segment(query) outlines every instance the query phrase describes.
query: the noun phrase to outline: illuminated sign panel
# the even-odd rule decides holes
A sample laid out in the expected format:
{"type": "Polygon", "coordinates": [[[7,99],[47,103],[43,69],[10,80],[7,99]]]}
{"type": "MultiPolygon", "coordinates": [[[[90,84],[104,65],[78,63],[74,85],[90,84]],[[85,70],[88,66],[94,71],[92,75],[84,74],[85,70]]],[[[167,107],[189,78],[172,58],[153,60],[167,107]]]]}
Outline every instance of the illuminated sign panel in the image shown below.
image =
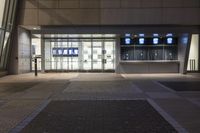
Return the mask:
{"type": "Polygon", "coordinates": [[[63,57],[61,56],[71,57],[78,56],[79,51],[78,48],[54,48],[53,47],[52,52],[53,57],[63,57]]]}

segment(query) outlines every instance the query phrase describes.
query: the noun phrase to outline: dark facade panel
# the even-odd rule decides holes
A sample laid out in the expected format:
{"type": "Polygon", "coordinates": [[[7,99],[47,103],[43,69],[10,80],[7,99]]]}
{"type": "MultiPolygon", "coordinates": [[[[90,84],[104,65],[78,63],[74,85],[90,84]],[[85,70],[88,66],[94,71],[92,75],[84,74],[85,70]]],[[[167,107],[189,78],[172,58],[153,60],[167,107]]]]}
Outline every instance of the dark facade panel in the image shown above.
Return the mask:
{"type": "Polygon", "coordinates": [[[20,24],[23,25],[136,25],[141,24],[146,25],[153,24],[153,25],[157,24],[164,25],[168,24],[179,25],[200,25],[200,4],[199,0],[145,0],[122,0],[124,1],[114,0],[109,1],[101,0],[41,0],[22,0],[20,6],[21,9],[23,9],[19,19],[21,19],[20,24]]]}

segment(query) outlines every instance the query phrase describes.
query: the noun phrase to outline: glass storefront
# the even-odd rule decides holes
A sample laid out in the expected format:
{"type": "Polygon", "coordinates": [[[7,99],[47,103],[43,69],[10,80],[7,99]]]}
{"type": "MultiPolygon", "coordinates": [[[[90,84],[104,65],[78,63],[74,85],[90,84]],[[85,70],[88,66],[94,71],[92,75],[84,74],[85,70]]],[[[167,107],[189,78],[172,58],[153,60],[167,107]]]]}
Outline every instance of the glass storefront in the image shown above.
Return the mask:
{"type": "Polygon", "coordinates": [[[10,50],[11,36],[13,28],[14,20],[16,11],[17,1],[18,0],[0,0],[0,71],[2,71],[6,70],[8,61],[9,53],[10,50]]]}
{"type": "Polygon", "coordinates": [[[45,70],[48,71],[54,70],[59,71],[107,71],[112,70],[112,72],[115,68],[115,40],[111,39],[63,39],[53,40],[45,39],[45,70]]]}
{"type": "Polygon", "coordinates": [[[160,34],[154,34],[150,36],[146,36],[143,34],[141,35],[132,35],[126,36],[123,38],[121,38],[121,60],[136,61],[165,61],[178,60],[178,38],[176,37],[172,34],[158,35],[160,34]]]}

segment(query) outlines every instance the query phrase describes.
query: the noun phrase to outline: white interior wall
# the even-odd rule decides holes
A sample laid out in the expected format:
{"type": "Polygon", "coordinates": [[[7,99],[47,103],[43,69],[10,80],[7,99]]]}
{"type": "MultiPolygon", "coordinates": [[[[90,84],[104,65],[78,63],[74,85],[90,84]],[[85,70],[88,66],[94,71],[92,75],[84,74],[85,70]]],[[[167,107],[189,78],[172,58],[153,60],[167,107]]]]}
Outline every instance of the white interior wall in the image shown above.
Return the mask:
{"type": "Polygon", "coordinates": [[[35,54],[37,55],[41,55],[41,39],[39,38],[32,38],[32,45],[36,46],[35,47],[35,54]]]}
{"type": "Polygon", "coordinates": [[[197,71],[199,66],[198,67],[199,63],[198,64],[199,60],[199,35],[198,34],[194,34],[193,33],[190,47],[189,58],[188,63],[187,70],[190,71],[190,60],[195,60],[195,71],[197,71]]]}

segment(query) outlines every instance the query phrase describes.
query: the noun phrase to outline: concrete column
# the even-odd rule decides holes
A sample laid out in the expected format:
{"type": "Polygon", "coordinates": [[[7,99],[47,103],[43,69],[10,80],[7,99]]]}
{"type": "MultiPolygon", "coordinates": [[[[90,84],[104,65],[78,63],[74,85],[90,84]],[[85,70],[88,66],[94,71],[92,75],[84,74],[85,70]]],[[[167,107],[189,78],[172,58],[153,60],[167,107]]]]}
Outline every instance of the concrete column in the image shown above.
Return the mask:
{"type": "Polygon", "coordinates": [[[115,72],[118,73],[120,73],[120,63],[121,57],[120,50],[121,52],[120,41],[120,35],[117,35],[116,42],[116,48],[115,46],[116,50],[116,56],[115,54],[116,58],[115,56],[116,60],[116,68],[115,72]]]}
{"type": "Polygon", "coordinates": [[[191,34],[187,33],[186,34],[182,34],[179,39],[178,54],[178,60],[180,61],[179,72],[183,74],[186,74],[187,72],[187,65],[189,56],[189,52],[191,41],[191,34]]]}
{"type": "Polygon", "coordinates": [[[18,59],[17,68],[18,68],[17,72],[14,73],[19,74],[30,72],[31,70],[31,35],[30,31],[20,27],[18,29],[18,51],[15,52],[19,52],[18,53],[16,58],[18,59]]]}
{"type": "Polygon", "coordinates": [[[42,35],[41,40],[41,72],[44,73],[45,71],[45,40],[42,35]]]}

